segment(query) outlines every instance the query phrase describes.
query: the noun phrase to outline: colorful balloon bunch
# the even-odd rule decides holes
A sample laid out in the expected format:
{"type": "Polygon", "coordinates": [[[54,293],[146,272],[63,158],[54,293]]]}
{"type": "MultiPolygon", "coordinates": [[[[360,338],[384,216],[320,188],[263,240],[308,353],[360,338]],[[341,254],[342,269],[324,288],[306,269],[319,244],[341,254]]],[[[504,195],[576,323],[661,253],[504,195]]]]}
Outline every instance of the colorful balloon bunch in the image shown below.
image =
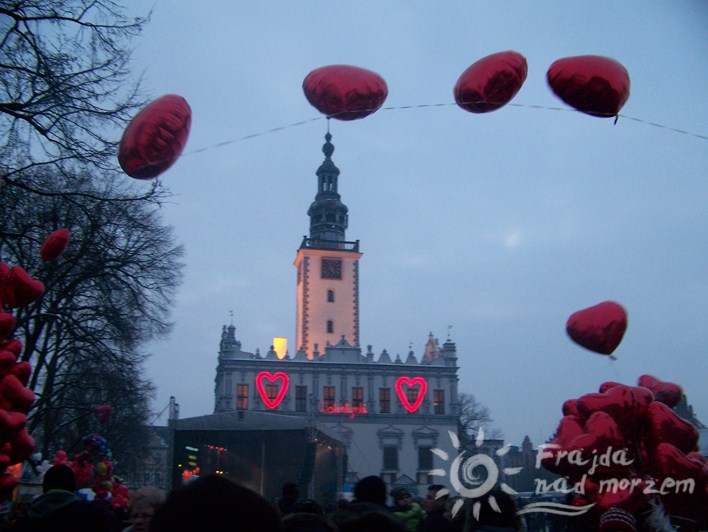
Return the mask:
{"type": "Polygon", "coordinates": [[[110,501],[113,487],[111,478],[112,472],[111,452],[106,439],[100,435],[94,434],[83,437],[82,444],[85,450],[80,454],[75,457],[74,462],[78,482],[79,478],[78,470],[81,472],[81,480],[85,483],[90,483],[91,488],[95,494],[97,499],[104,501],[110,501]],[[89,474],[87,479],[85,472],[88,470],[89,474]],[[76,466],[78,462],[78,469],[76,466]]]}
{"type": "Polygon", "coordinates": [[[129,498],[129,492],[122,479],[112,475],[113,471],[111,459],[112,455],[106,439],[98,434],[92,434],[82,438],[83,451],[75,455],[73,461],[68,460],[67,452],[58,450],[51,465],[65,464],[72,468],[75,474],[77,486],[82,487],[89,487],[94,491],[96,499],[106,502],[110,502],[111,506],[121,508],[127,505],[129,498]]]}
{"type": "Polygon", "coordinates": [[[595,505],[592,509],[599,516],[611,509],[619,508],[637,516],[661,506],[669,515],[697,519],[695,512],[707,504],[708,462],[697,452],[698,432],[696,427],[676,414],[672,408],[679,402],[682,392],[680,386],[660,380],[650,375],[642,375],[636,387],[613,382],[602,383],[598,392],[565,401],[562,409],[564,416],[560,422],[554,439],[542,450],[541,461],[544,468],[567,479],[573,506],[595,505]]]}

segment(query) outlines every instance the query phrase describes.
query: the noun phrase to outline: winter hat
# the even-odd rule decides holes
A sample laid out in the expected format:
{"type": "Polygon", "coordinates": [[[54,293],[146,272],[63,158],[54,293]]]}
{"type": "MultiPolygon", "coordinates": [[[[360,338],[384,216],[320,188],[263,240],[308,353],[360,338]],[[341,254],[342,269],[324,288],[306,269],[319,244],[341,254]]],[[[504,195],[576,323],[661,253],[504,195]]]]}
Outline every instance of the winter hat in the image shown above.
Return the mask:
{"type": "Polygon", "coordinates": [[[397,487],[391,491],[391,497],[395,500],[399,500],[407,497],[411,497],[411,493],[406,489],[402,487],[397,487]]]}
{"type": "Polygon", "coordinates": [[[601,516],[600,521],[599,532],[621,531],[624,532],[637,532],[636,521],[632,514],[620,508],[611,508],[601,516]]]}

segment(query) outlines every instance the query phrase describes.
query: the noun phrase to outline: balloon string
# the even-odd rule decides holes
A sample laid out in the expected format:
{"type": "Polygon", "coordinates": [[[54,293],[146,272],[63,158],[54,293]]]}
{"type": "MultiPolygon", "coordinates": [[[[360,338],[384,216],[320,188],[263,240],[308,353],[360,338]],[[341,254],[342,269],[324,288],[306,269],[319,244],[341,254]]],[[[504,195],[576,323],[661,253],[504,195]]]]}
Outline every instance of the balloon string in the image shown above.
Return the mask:
{"type": "MultiPolygon", "coordinates": [[[[325,119],[327,120],[327,132],[329,133],[330,118],[336,118],[336,114],[327,116],[321,116],[308,119],[250,134],[234,139],[217,143],[206,147],[196,149],[182,154],[182,156],[190,155],[252,139],[325,119]]],[[[677,133],[705,140],[708,140],[708,135],[693,132],[622,114],[616,115],[615,123],[619,117],[624,119],[644,124],[677,133]]],[[[379,110],[387,111],[417,109],[453,106],[458,106],[456,102],[450,103],[441,103],[408,105],[383,107],[379,110]]],[[[531,104],[508,103],[507,105],[511,107],[556,111],[560,111],[582,113],[578,110],[560,107],[531,104]]],[[[370,110],[360,110],[358,111],[365,112],[370,110]]],[[[377,111],[374,108],[371,112],[377,111]]],[[[482,103],[491,103],[489,102],[479,102],[482,103]]]]}

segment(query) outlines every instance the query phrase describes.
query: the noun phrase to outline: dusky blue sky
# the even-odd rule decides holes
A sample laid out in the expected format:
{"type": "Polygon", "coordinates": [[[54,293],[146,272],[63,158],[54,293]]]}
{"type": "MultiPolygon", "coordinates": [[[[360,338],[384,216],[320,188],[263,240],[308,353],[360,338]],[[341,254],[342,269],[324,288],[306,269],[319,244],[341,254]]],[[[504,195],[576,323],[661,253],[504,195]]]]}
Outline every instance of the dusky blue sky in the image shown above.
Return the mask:
{"type": "Polygon", "coordinates": [[[171,338],[150,344],[147,372],[159,389],[153,410],[160,412],[175,395],[183,418],[211,413],[221,327],[232,322],[245,351],[267,351],[274,336],[287,336],[291,355],[295,349],[295,253],[310,224],[306,212],[314,196],[327,121],[306,101],[300,85],[310,70],[332,64],[349,64],[373,70],[385,78],[390,92],[383,109],[361,121],[331,123],[335,164],[340,168],[339,191],[349,210],[348,240],[361,240],[361,345],[405,357],[411,347],[419,359],[430,331],[443,343],[450,327],[458,352],[460,391],[471,393],[492,411],[493,425],[517,446],[527,434],[537,446],[554,432],[565,400],[593,392],[607,379],[634,385],[645,372],[682,385],[701,420],[708,420],[708,6],[702,1],[464,1],[256,2],[159,0],[153,4],[132,0],[124,2],[130,14],[153,16],[135,47],[133,69],[151,99],[171,92],[185,97],[193,109],[193,124],[185,155],[159,179],[175,196],[163,213],[186,249],[186,275],[172,316],[176,324],[171,338]],[[606,55],[623,63],[631,75],[631,93],[617,123],[575,112],[557,98],[546,85],[546,70],[558,58],[587,54],[606,55]],[[466,67],[488,54],[512,49],[527,57],[529,77],[511,105],[486,115],[471,114],[454,105],[453,86],[466,67]],[[628,310],[629,327],[614,361],[577,346],[564,333],[569,314],[605,300],[616,300],[628,310]]]}

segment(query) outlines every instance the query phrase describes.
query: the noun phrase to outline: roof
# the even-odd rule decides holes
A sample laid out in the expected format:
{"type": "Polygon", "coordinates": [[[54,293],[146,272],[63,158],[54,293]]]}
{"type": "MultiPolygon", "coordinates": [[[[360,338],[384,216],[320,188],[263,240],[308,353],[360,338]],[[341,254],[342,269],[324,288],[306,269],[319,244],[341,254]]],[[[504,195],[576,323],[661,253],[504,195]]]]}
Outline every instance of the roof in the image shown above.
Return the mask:
{"type": "Polygon", "coordinates": [[[249,431],[294,430],[306,430],[309,426],[307,420],[299,417],[264,412],[250,411],[232,411],[176,420],[176,431],[189,430],[249,431]]]}

